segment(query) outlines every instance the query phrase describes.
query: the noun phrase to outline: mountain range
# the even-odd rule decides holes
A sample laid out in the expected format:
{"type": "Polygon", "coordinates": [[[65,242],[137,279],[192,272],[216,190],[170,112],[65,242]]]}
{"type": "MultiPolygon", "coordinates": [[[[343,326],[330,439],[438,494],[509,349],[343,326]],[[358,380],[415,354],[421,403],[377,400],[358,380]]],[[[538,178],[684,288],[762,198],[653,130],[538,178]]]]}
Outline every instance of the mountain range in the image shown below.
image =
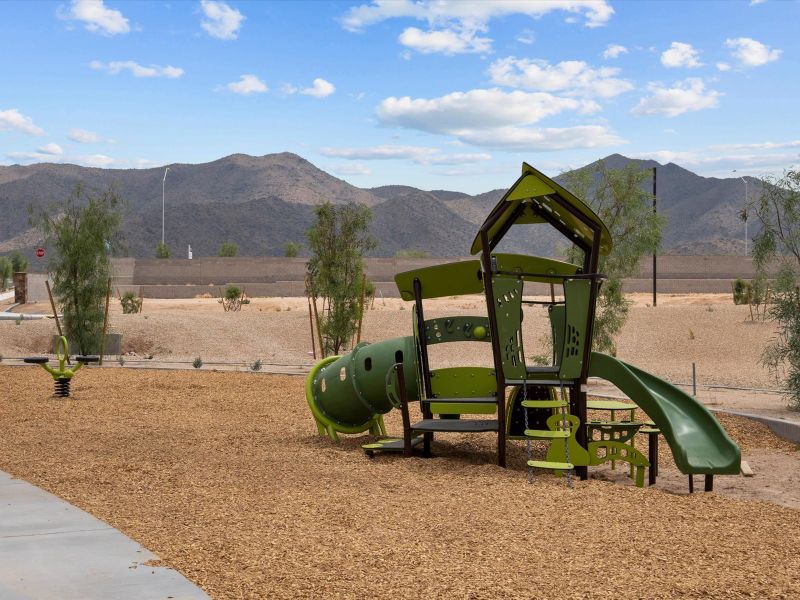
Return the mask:
{"type": "MultiPolygon", "coordinates": [[[[314,206],[327,200],[339,205],[351,201],[369,206],[373,212],[372,233],[378,241],[375,256],[393,256],[401,250],[425,251],[431,256],[465,256],[481,222],[506,190],[496,189],[478,195],[442,190],[427,191],[400,184],[363,190],[325,172],[296,154],[282,153],[256,157],[237,153],[206,164],[169,164],[166,208],[167,242],[175,256],[183,256],[188,244],[196,256],[215,255],[222,241],[237,242],[240,255],[282,255],[287,242],[302,243],[314,217],[314,206]]],[[[40,237],[28,224],[29,206],[47,206],[69,194],[78,181],[100,191],[112,186],[125,201],[123,228],[128,253],[132,256],[152,256],[161,235],[161,197],[164,168],[120,170],[43,163],[26,166],[0,166],[0,254],[19,249],[30,256],[40,237]]],[[[614,154],[602,159],[608,168],[620,168],[631,163],[643,169],[658,168],[658,208],[667,218],[662,251],[675,254],[740,254],[743,245],[742,224],[738,217],[744,202],[744,185],[738,178],[719,179],[700,176],[673,163],[662,165],[652,160],[637,160],[614,154]]],[[[546,228],[540,236],[518,236],[505,242],[502,250],[552,254],[559,236],[546,228]]],[[[751,179],[750,196],[758,193],[758,180],[751,179]]],[[[507,183],[517,174],[510,174],[507,183]]]]}

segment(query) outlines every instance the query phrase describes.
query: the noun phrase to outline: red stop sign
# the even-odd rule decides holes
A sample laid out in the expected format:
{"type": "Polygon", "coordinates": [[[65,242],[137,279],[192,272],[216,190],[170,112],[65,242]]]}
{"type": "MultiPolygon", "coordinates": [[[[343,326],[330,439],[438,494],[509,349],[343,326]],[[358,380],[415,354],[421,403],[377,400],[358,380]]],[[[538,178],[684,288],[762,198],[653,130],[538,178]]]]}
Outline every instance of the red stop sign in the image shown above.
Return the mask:
{"type": "Polygon", "coordinates": [[[45,255],[45,249],[42,247],[37,247],[35,251],[37,258],[43,258],[45,255]]]}

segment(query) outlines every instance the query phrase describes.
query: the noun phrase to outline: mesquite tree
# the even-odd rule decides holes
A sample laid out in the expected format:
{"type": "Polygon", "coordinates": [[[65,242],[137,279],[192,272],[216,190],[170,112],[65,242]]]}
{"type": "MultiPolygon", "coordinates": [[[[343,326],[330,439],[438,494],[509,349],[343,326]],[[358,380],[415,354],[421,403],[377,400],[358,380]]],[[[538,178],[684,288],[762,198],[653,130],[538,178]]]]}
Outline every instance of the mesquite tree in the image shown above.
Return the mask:
{"type": "Polygon", "coordinates": [[[323,337],[325,355],[336,354],[349,343],[356,331],[360,313],[359,305],[364,267],[362,255],[376,246],[376,242],[369,232],[372,212],[369,207],[352,203],[336,206],[328,202],[315,207],[316,221],[307,234],[311,257],[307,264],[309,291],[313,296],[323,298],[323,309],[320,315],[320,331],[323,337]]]}
{"type": "Polygon", "coordinates": [[[104,304],[111,275],[111,264],[109,254],[119,247],[120,206],[122,201],[112,189],[102,193],[90,193],[80,183],[67,198],[46,210],[31,214],[31,223],[41,231],[51,252],[47,267],[54,295],[63,313],[63,323],[65,335],[81,354],[100,353],[104,315],[104,304]]]}
{"type": "MultiPolygon", "coordinates": [[[[608,227],[613,240],[613,248],[609,255],[600,258],[599,270],[609,278],[602,284],[598,298],[593,337],[593,346],[595,350],[616,354],[615,338],[622,328],[627,318],[630,304],[623,294],[622,279],[638,274],[640,259],[655,252],[660,245],[664,218],[652,211],[652,195],[646,190],[651,181],[652,173],[651,169],[640,169],[631,163],[620,169],[610,169],[601,161],[594,165],[562,175],[565,187],[587,202],[608,227]]],[[[574,245],[568,252],[568,258],[574,263],[583,257],[574,245]]]]}
{"type": "Polygon", "coordinates": [[[776,335],[764,349],[761,361],[785,387],[790,409],[800,410],[800,287],[800,194],[800,170],[786,170],[781,177],[768,177],[764,180],[759,198],[749,208],[749,213],[755,215],[761,227],[753,242],[753,259],[756,269],[756,282],[764,286],[770,269],[777,270],[777,276],[771,286],[771,302],[766,314],[777,323],[776,335]]]}

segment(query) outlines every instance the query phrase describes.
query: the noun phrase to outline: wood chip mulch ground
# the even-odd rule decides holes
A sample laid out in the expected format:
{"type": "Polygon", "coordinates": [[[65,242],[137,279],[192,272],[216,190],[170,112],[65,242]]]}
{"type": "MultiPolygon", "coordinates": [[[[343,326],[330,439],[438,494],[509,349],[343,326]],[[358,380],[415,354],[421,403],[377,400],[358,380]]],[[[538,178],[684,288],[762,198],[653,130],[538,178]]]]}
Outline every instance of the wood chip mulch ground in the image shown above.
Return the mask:
{"type": "MultiPolygon", "coordinates": [[[[800,511],[761,502],[739,501],[713,494],[681,495],[592,480],[566,488],[565,479],[539,475],[531,486],[525,482],[523,444],[510,446],[510,469],[494,467],[493,435],[444,437],[436,443],[437,459],[365,458],[359,447],[364,438],[348,438],[338,445],[318,436],[305,403],[302,378],[253,374],[86,369],[75,376],[72,400],[53,399],[51,381],[38,369],[0,367],[0,468],[56,494],[125,532],[204,588],[214,598],[691,598],[800,598],[800,511]]],[[[762,447],[775,437],[746,428],[749,446],[762,447]]],[[[389,415],[389,429],[399,431],[397,416],[389,415]]]]}

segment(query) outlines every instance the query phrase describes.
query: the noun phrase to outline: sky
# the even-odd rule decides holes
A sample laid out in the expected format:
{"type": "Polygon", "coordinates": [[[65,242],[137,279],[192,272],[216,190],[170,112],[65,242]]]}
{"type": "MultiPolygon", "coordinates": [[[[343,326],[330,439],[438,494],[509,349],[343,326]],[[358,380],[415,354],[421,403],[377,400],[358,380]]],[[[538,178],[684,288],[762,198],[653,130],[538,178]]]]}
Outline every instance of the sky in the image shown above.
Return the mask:
{"type": "Polygon", "coordinates": [[[113,168],[143,168],[175,163],[202,163],[235,153],[259,155],[288,151],[359,187],[399,184],[476,193],[507,186],[517,176],[523,159],[551,176],[613,153],[676,163],[702,175],[720,177],[776,173],[800,163],[799,79],[798,0],[627,2],[608,0],[412,0],[344,2],[138,1],[0,2],[0,165],[58,162],[113,168]]]}

